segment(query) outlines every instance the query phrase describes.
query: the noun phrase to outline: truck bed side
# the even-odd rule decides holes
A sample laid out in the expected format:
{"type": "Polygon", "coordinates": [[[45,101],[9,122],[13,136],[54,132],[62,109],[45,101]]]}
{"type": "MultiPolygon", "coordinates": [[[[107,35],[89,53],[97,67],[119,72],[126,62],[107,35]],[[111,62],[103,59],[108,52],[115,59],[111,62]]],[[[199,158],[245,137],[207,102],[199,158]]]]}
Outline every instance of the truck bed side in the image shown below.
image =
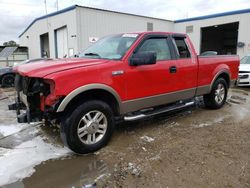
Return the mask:
{"type": "Polygon", "coordinates": [[[232,82],[235,82],[238,76],[239,58],[238,56],[230,55],[217,55],[215,56],[197,56],[199,64],[197,88],[197,95],[200,95],[205,94],[210,92],[211,87],[216,79],[218,77],[222,75],[223,74],[228,76],[227,80],[229,87],[232,82]]]}

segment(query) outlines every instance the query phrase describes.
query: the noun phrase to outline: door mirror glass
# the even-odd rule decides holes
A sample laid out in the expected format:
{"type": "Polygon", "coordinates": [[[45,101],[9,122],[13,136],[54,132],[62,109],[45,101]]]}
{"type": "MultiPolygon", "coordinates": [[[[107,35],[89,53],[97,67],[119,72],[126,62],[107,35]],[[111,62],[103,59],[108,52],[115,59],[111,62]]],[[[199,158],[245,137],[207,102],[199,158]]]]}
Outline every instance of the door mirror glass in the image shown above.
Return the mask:
{"type": "Polygon", "coordinates": [[[155,64],[156,62],[156,57],[157,59],[156,52],[152,52],[148,51],[146,52],[139,52],[133,55],[130,59],[130,65],[133,66],[144,65],[148,65],[155,64]]]}

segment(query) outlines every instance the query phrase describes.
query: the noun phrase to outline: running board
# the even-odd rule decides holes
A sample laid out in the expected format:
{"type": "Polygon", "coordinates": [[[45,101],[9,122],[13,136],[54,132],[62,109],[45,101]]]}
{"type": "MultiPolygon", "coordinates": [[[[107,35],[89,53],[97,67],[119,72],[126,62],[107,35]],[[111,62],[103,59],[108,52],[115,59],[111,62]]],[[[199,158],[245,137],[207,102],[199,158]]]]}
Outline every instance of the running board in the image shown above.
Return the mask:
{"type": "Polygon", "coordinates": [[[124,116],[124,120],[127,121],[133,121],[138,120],[149,117],[163,113],[169,112],[171,111],[178,110],[188,107],[195,105],[195,102],[193,101],[189,102],[183,104],[171,106],[164,107],[160,109],[155,110],[149,113],[144,113],[146,114],[142,113],[137,115],[131,116],[124,116]]]}

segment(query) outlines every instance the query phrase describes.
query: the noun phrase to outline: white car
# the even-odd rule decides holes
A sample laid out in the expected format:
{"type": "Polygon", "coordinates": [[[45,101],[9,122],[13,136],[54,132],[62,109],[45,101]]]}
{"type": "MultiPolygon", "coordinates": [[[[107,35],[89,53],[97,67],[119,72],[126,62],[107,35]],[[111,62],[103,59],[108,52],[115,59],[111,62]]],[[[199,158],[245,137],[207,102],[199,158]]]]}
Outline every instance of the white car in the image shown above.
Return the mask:
{"type": "Polygon", "coordinates": [[[240,62],[239,72],[238,81],[238,86],[250,86],[250,55],[246,55],[248,56],[243,57],[240,62]]]}

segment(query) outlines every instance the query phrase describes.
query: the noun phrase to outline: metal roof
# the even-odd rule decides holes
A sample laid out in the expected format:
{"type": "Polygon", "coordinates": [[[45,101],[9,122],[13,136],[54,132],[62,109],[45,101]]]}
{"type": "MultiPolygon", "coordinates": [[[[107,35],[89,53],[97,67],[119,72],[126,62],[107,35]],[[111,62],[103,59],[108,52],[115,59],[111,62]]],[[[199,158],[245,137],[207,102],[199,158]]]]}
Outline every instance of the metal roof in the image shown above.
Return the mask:
{"type": "Polygon", "coordinates": [[[90,7],[77,5],[73,5],[73,6],[68,7],[59,11],[55,12],[39,17],[32,21],[30,25],[28,25],[28,27],[18,36],[19,38],[33,25],[36,21],[41,20],[45,18],[51,17],[59,14],[67,12],[73,10],[77,7],[90,9],[95,10],[111,12],[121,14],[135,16],[141,17],[145,18],[154,19],[165,21],[168,21],[173,22],[173,21],[160,18],[151,17],[147,16],[140,15],[128,13],[126,13],[115,11],[103,9],[90,7]]]}
{"type": "Polygon", "coordinates": [[[5,47],[0,53],[0,58],[7,58],[14,53],[14,51],[18,48],[16,47],[5,47]]]}
{"type": "MultiPolygon", "coordinates": [[[[165,21],[171,21],[171,20],[162,19],[160,18],[150,17],[146,16],[120,12],[103,9],[96,8],[84,6],[74,5],[64,9],[39,17],[33,20],[28,27],[18,36],[20,37],[37,21],[46,18],[50,17],[63,13],[73,10],[78,7],[91,9],[96,10],[111,12],[116,13],[127,15],[137,16],[151,19],[155,19],[165,21]]],[[[244,10],[239,10],[222,13],[215,14],[203,16],[191,18],[183,19],[172,21],[172,22],[176,23],[189,22],[189,21],[202,20],[212,18],[220,17],[224,16],[228,16],[238,14],[250,13],[250,9],[242,9],[244,10]]]]}
{"type": "Polygon", "coordinates": [[[214,14],[210,15],[203,16],[191,18],[176,20],[175,19],[174,23],[179,23],[192,21],[201,20],[213,18],[225,16],[229,16],[233,15],[240,14],[250,13],[250,9],[242,9],[244,10],[239,10],[227,12],[214,14]]]}
{"type": "Polygon", "coordinates": [[[46,18],[60,14],[71,10],[75,9],[77,5],[74,5],[69,7],[56,12],[51,13],[37,18],[33,20],[23,32],[18,36],[19,38],[33,25],[36,21],[41,20],[45,18],[46,18]]]}

